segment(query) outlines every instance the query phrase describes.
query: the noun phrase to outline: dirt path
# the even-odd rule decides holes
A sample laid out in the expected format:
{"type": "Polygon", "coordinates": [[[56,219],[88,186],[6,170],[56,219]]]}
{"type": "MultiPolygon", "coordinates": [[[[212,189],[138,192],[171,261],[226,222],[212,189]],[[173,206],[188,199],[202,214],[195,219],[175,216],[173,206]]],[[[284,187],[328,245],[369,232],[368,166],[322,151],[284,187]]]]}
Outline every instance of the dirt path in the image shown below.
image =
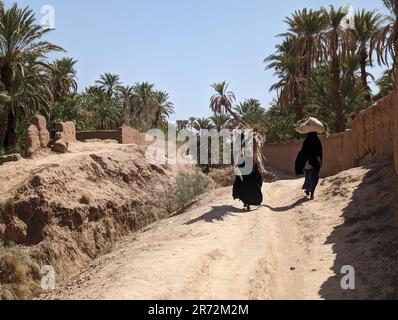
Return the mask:
{"type": "Polygon", "coordinates": [[[335,258],[331,247],[323,245],[334,226],[339,223],[338,206],[332,211],[333,221],[319,231],[320,207],[322,201],[305,202],[300,187],[303,180],[284,180],[264,185],[266,204],[250,213],[243,211],[239,202],[231,200],[231,188],[226,188],[215,191],[200,202],[197,206],[187,213],[156,224],[122,243],[111,253],[97,260],[83,273],[47,298],[54,299],[318,299],[321,286],[333,274],[331,270],[335,258]]]}

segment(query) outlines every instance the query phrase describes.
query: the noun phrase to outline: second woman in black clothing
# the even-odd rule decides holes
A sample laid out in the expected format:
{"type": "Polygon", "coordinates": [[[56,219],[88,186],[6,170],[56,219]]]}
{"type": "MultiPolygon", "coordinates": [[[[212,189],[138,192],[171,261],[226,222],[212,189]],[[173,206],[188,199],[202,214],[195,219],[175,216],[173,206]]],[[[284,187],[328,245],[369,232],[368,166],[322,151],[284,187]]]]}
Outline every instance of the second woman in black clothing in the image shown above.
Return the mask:
{"type": "Polygon", "coordinates": [[[305,172],[305,182],[303,186],[303,189],[307,195],[314,199],[316,188],[319,182],[320,175],[320,171],[323,163],[323,151],[322,144],[316,132],[310,132],[304,142],[303,147],[300,153],[296,166],[297,173],[305,172]]]}

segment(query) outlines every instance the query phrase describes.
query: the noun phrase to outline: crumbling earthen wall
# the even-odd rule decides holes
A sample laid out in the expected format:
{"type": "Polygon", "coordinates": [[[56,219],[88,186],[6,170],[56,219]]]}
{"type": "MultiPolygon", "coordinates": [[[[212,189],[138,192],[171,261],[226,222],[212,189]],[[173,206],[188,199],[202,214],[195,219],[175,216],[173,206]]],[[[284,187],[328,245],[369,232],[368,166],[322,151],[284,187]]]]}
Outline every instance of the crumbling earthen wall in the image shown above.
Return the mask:
{"type": "Polygon", "coordinates": [[[77,141],[76,136],[76,128],[74,122],[61,122],[63,123],[58,123],[56,126],[56,130],[57,132],[55,136],[55,140],[62,140],[68,143],[73,143],[77,141]]]}
{"type": "Polygon", "coordinates": [[[135,144],[141,146],[148,146],[152,144],[152,142],[150,142],[146,141],[146,135],[133,128],[124,126],[124,127],[119,128],[118,133],[118,142],[121,144],[135,144]]]}
{"type": "Polygon", "coordinates": [[[101,140],[114,140],[119,141],[119,131],[117,130],[105,130],[101,131],[87,131],[77,132],[76,136],[77,140],[83,142],[87,140],[96,140],[94,139],[101,140]]]}
{"type": "Polygon", "coordinates": [[[77,140],[83,142],[87,140],[97,139],[100,140],[115,140],[119,142],[117,143],[124,144],[135,144],[141,146],[148,146],[153,143],[146,141],[146,134],[142,133],[136,129],[130,127],[124,126],[116,130],[106,130],[77,132],[76,136],[77,140]]]}
{"type": "Polygon", "coordinates": [[[38,115],[31,120],[31,124],[28,128],[26,139],[26,157],[32,157],[41,150],[43,150],[47,148],[50,142],[50,135],[47,129],[47,122],[45,117],[38,115]]]}
{"type": "MultiPolygon", "coordinates": [[[[381,100],[375,105],[361,112],[353,122],[352,129],[342,133],[332,135],[326,138],[322,138],[324,153],[324,166],[322,170],[322,176],[328,176],[333,175],[348,169],[376,162],[393,159],[395,163],[395,168],[398,176],[398,92],[394,92],[381,100]]],[[[291,174],[295,173],[295,162],[298,151],[301,149],[302,141],[295,140],[284,144],[268,144],[264,149],[270,165],[291,174]]]]}

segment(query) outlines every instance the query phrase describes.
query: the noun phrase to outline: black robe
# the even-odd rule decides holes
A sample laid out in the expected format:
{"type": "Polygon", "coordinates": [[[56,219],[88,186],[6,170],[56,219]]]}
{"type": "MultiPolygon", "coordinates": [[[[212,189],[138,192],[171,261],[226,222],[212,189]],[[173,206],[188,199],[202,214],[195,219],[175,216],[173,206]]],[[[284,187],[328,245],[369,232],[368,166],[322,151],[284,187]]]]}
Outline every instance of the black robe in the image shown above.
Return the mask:
{"type": "MultiPolygon", "coordinates": [[[[238,199],[244,203],[244,204],[249,205],[260,206],[263,201],[263,197],[262,190],[263,180],[261,175],[256,164],[254,163],[253,169],[250,175],[242,175],[243,181],[240,176],[237,176],[234,184],[233,191],[233,197],[236,201],[238,199]]],[[[246,163],[242,163],[244,164],[239,165],[240,168],[244,168],[246,163]]],[[[252,158],[248,161],[253,161],[252,158]]]]}
{"type": "Polygon", "coordinates": [[[322,166],[323,158],[323,151],[322,144],[316,133],[310,133],[304,141],[302,149],[299,153],[297,157],[295,168],[296,174],[299,175],[303,174],[307,162],[316,170],[320,170],[322,166]]]}

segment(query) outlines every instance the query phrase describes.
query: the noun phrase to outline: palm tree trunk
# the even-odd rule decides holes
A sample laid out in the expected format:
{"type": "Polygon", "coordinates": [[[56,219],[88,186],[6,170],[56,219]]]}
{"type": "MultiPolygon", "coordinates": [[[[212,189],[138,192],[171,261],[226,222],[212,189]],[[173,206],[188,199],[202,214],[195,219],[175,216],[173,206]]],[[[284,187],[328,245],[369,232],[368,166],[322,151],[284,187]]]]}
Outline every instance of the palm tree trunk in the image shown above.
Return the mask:
{"type": "Polygon", "coordinates": [[[250,126],[236,113],[229,107],[225,106],[227,111],[228,111],[235,120],[244,127],[246,128],[250,128],[250,126]]]}
{"type": "Polygon", "coordinates": [[[360,51],[360,62],[361,74],[362,84],[365,91],[365,97],[366,101],[370,102],[371,100],[370,88],[368,84],[367,78],[368,76],[366,68],[367,61],[368,59],[368,55],[366,51],[366,49],[364,45],[362,45],[360,51]]]}
{"type": "MultiPolygon", "coordinates": [[[[7,149],[11,149],[15,147],[17,143],[16,127],[17,121],[15,116],[11,109],[9,112],[3,112],[6,113],[2,116],[0,124],[2,128],[0,130],[1,131],[0,136],[0,143],[3,142],[2,145],[7,149]],[[1,134],[3,130],[3,124],[5,129],[4,138],[1,134]]],[[[5,88],[8,94],[10,93],[12,88],[12,84],[13,70],[11,64],[5,63],[1,69],[0,76],[5,88]]]]}
{"type": "MultiPolygon", "coordinates": [[[[395,83],[398,83],[398,37],[395,37],[393,45],[394,50],[393,51],[393,55],[392,60],[393,58],[393,63],[392,70],[395,83]]],[[[394,83],[394,88],[396,87],[394,83]]],[[[398,30],[397,31],[394,32],[397,32],[398,30]]]]}
{"type": "Polygon", "coordinates": [[[341,89],[340,87],[341,83],[340,74],[340,70],[338,62],[333,62],[334,67],[333,68],[333,81],[334,85],[335,101],[335,131],[337,132],[341,132],[345,131],[346,128],[345,123],[345,118],[343,110],[342,99],[341,89]]]}
{"type": "Polygon", "coordinates": [[[341,76],[340,61],[337,50],[338,40],[338,35],[339,34],[335,33],[333,41],[332,58],[333,81],[335,98],[335,132],[341,132],[345,131],[346,127],[343,106],[343,102],[341,88],[341,76]]]}
{"type": "Polygon", "coordinates": [[[4,111],[0,116],[0,148],[5,146],[4,144],[7,130],[8,126],[8,113],[4,111]]]}
{"type": "Polygon", "coordinates": [[[303,107],[301,103],[296,101],[295,106],[296,119],[295,119],[297,122],[303,120],[304,116],[303,107]]]}
{"type": "Polygon", "coordinates": [[[159,110],[157,110],[154,121],[152,125],[153,125],[153,128],[158,128],[158,127],[160,120],[161,111],[159,110]]]}
{"type": "Polygon", "coordinates": [[[298,85],[296,83],[295,88],[295,94],[296,96],[294,100],[294,106],[295,110],[294,111],[296,115],[296,119],[295,119],[297,122],[302,120],[304,117],[304,109],[303,104],[301,101],[300,89],[298,85]]]}
{"type": "Polygon", "coordinates": [[[7,123],[8,121],[7,129],[4,141],[4,145],[6,149],[12,149],[16,147],[17,143],[17,137],[16,132],[17,120],[13,112],[9,112],[8,114],[8,118],[7,123]]]}

